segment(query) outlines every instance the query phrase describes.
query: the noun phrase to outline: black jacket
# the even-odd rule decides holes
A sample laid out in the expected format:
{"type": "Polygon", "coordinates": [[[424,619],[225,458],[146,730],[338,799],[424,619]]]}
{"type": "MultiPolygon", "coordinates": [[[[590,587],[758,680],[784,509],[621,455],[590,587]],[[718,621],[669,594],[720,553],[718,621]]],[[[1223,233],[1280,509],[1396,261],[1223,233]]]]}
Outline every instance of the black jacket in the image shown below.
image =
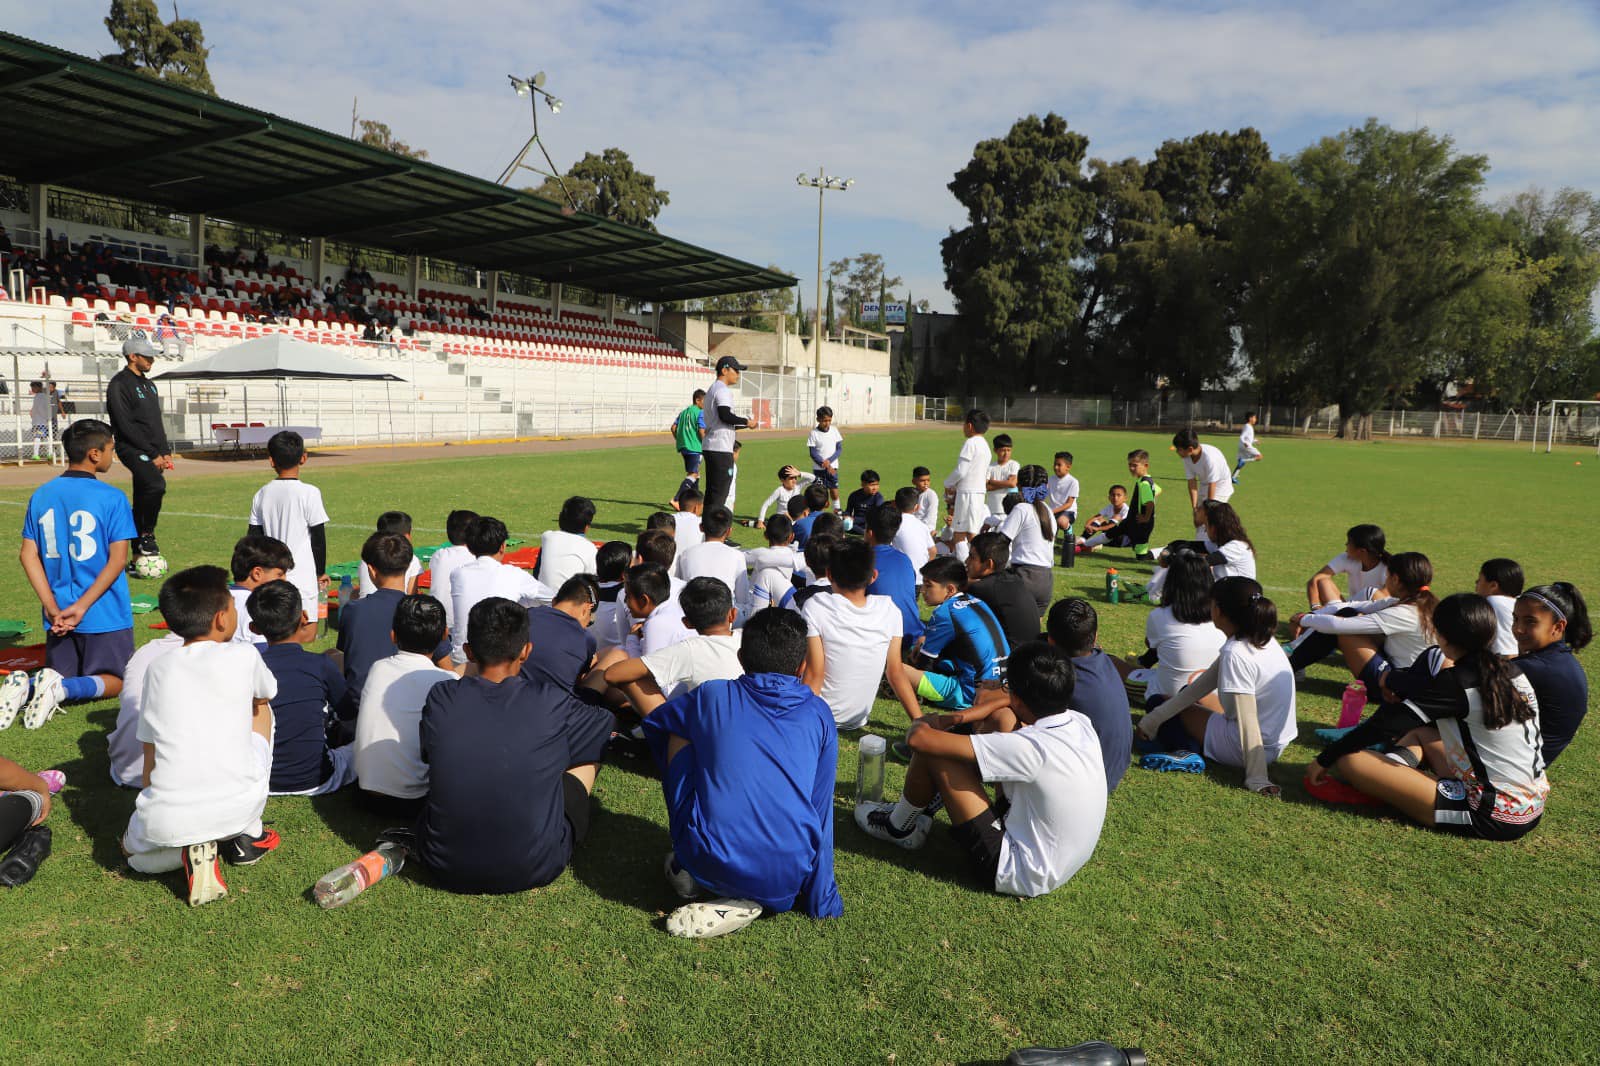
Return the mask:
{"type": "Polygon", "coordinates": [[[151,458],[169,454],[172,450],[164,429],[159,391],[152,381],[125,368],[112,377],[107,387],[107,409],[117,446],[151,458]]]}

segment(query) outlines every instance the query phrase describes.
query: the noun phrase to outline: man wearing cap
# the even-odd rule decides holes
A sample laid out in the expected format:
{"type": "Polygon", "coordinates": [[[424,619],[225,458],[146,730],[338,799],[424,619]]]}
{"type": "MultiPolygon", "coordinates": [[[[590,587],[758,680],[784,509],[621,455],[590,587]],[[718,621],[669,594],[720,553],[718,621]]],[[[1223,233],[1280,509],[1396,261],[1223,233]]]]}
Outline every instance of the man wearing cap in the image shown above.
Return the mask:
{"type": "Polygon", "coordinates": [[[132,511],[139,538],[132,547],[135,554],[155,555],[160,553],[154,536],[166,487],[163,471],[174,467],[172,451],[165,432],[158,389],[147,377],[158,352],[143,336],[135,336],[124,342],[122,350],[128,366],[112,377],[107,387],[107,411],[114,433],[116,455],[132,474],[133,486],[132,511]]]}
{"type": "Polygon", "coordinates": [[[706,476],[704,512],[709,513],[714,507],[725,506],[731,486],[736,429],[749,426],[749,419],[733,414],[731,386],[738,383],[741,372],[747,368],[732,356],[723,356],[716,363],[716,380],[707,391],[704,404],[705,431],[702,446],[706,476]]]}

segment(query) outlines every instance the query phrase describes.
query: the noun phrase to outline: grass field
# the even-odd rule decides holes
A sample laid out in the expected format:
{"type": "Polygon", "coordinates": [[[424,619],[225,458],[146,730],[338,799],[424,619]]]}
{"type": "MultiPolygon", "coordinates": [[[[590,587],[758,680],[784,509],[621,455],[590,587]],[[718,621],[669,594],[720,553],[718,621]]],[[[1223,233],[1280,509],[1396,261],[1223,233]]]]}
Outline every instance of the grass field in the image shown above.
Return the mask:
{"type": "MultiPolygon", "coordinates": [[[[382,825],[341,797],[272,799],[266,812],[285,844],[260,866],[229,871],[230,899],[190,912],[168,879],[129,874],[116,846],[135,798],[108,783],[104,738],[116,716],[112,701],[76,709],[34,733],[15,726],[0,737],[0,752],[32,768],[61,767],[71,779],[52,817],[56,853],[29,887],[0,895],[0,995],[6,1004],[5,1062],[355,1059],[386,1062],[954,1062],[1001,1059],[1011,1047],[1102,1038],[1147,1049],[1152,1062],[1568,1062],[1600,1059],[1600,718],[1590,720],[1555,768],[1545,822],[1517,844],[1484,844],[1441,836],[1397,819],[1317,806],[1299,785],[1319,725],[1333,724],[1340,682],[1326,665],[1313,670],[1298,703],[1302,738],[1273,769],[1285,800],[1270,803],[1242,791],[1236,770],[1191,777],[1131,770],[1113,797],[1096,857],[1070,884],[1044,899],[1020,902],[974,891],[946,831],[913,854],[870,841],[852,824],[855,742],[842,740],[836,846],[845,917],[825,924],[783,914],[721,941],[679,942],[661,931],[672,898],[658,871],[669,843],[657,781],[621,766],[601,772],[592,835],[570,871],[548,888],[509,898],[454,898],[411,869],[340,911],[319,912],[307,892],[318,875],[368,848],[382,825]]],[[[1265,441],[1235,500],[1259,552],[1261,577],[1285,614],[1302,603],[1304,578],[1341,549],[1347,525],[1378,520],[1395,549],[1426,551],[1436,564],[1435,591],[1469,590],[1481,560],[1504,553],[1520,559],[1532,583],[1566,578],[1600,599],[1600,465],[1580,453],[1548,456],[1490,444],[1265,441]]],[[[471,459],[420,449],[391,464],[308,472],[331,512],[330,558],[351,560],[377,512],[398,506],[416,516],[418,543],[438,542],[450,506],[498,515],[523,536],[549,527],[564,496],[583,491],[598,502],[596,537],[631,537],[676,484],[676,458],[662,438],[635,449],[471,459]]],[[[1013,431],[1023,463],[1070,448],[1091,509],[1124,473],[1125,451],[1147,446],[1164,486],[1157,540],[1188,533],[1180,466],[1160,434],[1013,431]]],[[[265,465],[177,484],[168,496],[160,541],[173,564],[226,563],[265,465]]],[[[853,435],[845,478],[873,465],[892,492],[919,462],[944,475],[960,443],[953,428],[853,435]]],[[[1057,594],[1084,594],[1101,605],[1102,646],[1118,654],[1140,647],[1145,607],[1103,604],[1104,567],[1147,572],[1108,552],[1057,573],[1057,594]]],[[[800,441],[751,438],[740,467],[740,511],[760,504],[781,462],[804,460],[800,441]]],[[[38,618],[18,566],[0,566],[0,616],[38,618]]],[[[871,729],[897,737],[905,719],[897,704],[879,702],[871,729]]],[[[0,489],[0,509],[18,530],[26,489],[0,489]]]]}

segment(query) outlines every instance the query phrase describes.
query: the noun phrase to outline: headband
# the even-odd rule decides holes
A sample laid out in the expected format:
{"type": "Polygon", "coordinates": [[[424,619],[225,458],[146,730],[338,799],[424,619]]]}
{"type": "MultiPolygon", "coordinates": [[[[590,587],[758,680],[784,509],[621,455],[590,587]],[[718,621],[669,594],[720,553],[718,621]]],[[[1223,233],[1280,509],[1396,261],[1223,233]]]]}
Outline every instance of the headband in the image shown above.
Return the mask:
{"type": "Polygon", "coordinates": [[[1040,486],[1022,488],[1018,491],[1023,502],[1033,503],[1043,499],[1048,495],[1048,486],[1042,485],[1040,486]]]}
{"type": "Polygon", "coordinates": [[[1543,605],[1554,614],[1557,621],[1566,622],[1567,617],[1563,610],[1550,599],[1538,592],[1526,592],[1520,597],[1535,600],[1543,605]]]}

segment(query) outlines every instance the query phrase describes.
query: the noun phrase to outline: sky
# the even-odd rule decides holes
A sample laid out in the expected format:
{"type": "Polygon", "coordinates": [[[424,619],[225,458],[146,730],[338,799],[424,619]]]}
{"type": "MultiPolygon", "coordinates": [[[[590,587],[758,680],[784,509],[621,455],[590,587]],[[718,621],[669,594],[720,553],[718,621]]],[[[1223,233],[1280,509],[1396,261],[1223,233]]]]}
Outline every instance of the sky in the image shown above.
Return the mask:
{"type": "MultiPolygon", "coordinates": [[[[1600,110],[1600,3],[1322,0],[981,3],[871,5],[823,0],[800,4],[679,0],[667,3],[481,0],[391,0],[382,6],[323,0],[274,0],[269,4],[184,0],[182,14],[201,21],[211,53],[209,67],[220,96],[325,129],[348,134],[352,103],[445,166],[494,179],[530,133],[527,101],[514,95],[505,76],[543,71],[565,108],[539,117],[543,141],[562,170],[588,152],[619,146],[671,196],[656,224],[672,236],[796,274],[809,309],[817,254],[816,193],[794,182],[800,171],[854,178],[849,191],[826,194],[825,260],[877,251],[914,298],[949,311],[938,242],[966,218],[946,186],[980,140],[1003,136],[1018,117],[1054,110],[1090,139],[1090,158],[1148,157],[1164,140],[1253,125],[1281,157],[1372,117],[1400,128],[1423,126],[1490,160],[1488,200],[1535,186],[1600,191],[1600,154],[1592,142],[1592,119],[1600,110]]],[[[103,22],[108,0],[0,0],[0,26],[13,33],[93,56],[112,50],[103,22]]]]}

